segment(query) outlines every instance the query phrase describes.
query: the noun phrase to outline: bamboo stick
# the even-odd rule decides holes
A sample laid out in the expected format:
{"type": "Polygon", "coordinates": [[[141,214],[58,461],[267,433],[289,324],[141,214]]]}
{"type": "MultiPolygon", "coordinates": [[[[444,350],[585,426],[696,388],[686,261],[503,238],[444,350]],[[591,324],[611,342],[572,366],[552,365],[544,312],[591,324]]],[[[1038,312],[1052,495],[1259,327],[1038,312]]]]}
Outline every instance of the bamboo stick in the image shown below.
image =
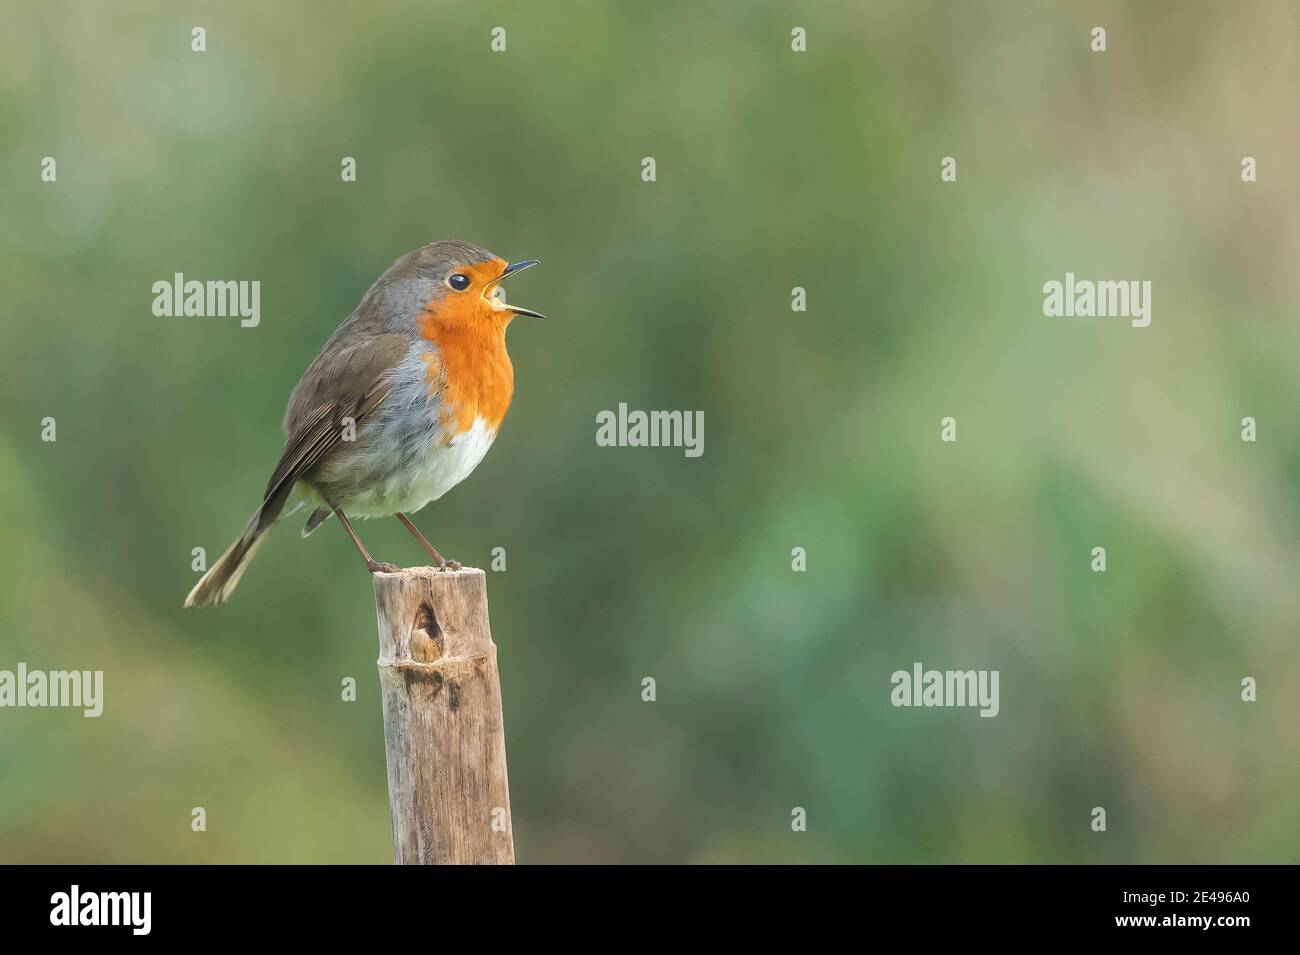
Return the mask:
{"type": "Polygon", "coordinates": [[[373,575],[379,634],[379,667],[394,855],[395,864],[514,863],[501,698],[495,646],[490,635],[484,571],[472,567],[450,572],[423,567],[373,575]]]}

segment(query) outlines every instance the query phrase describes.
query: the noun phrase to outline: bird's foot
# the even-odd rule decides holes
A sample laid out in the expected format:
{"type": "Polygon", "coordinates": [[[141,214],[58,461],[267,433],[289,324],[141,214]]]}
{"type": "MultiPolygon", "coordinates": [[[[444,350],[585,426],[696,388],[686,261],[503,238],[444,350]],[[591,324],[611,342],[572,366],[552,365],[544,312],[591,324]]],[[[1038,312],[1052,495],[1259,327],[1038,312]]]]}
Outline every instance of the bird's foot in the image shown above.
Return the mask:
{"type": "Polygon", "coordinates": [[[378,573],[394,573],[398,572],[402,569],[396,565],[391,563],[375,561],[371,559],[366,561],[369,572],[373,574],[378,573]]]}
{"type": "Polygon", "coordinates": [[[441,571],[458,571],[462,569],[462,565],[458,561],[445,559],[441,559],[437,568],[441,571]]]}

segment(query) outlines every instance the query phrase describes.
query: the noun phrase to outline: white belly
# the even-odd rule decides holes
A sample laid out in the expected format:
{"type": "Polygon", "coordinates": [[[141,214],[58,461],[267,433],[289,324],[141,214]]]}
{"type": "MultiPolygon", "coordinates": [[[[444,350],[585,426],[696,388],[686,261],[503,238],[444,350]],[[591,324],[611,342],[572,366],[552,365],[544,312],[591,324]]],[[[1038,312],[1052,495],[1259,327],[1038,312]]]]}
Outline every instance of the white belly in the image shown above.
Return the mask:
{"type": "MultiPolygon", "coordinates": [[[[362,490],[354,490],[345,509],[346,513],[360,517],[374,517],[389,516],[396,512],[415,512],[430,502],[439,498],[470,475],[486,454],[495,437],[495,432],[479,417],[470,429],[455,435],[443,442],[433,439],[422,454],[417,454],[396,473],[390,471],[383,479],[362,490]]],[[[372,451],[392,461],[393,449],[382,450],[376,446],[372,451]]]]}
{"type": "Polygon", "coordinates": [[[413,511],[424,504],[439,498],[470,475],[484,457],[494,441],[495,434],[481,418],[476,418],[473,426],[468,430],[450,438],[446,444],[429,450],[424,459],[412,472],[410,495],[421,502],[409,508],[413,511]]]}

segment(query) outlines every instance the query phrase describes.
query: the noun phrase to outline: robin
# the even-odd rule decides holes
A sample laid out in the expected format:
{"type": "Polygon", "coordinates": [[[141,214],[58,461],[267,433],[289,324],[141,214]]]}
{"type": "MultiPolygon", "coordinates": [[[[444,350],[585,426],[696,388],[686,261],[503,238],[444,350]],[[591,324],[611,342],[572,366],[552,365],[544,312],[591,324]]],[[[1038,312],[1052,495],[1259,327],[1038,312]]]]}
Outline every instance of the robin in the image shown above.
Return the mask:
{"type": "Polygon", "coordinates": [[[396,571],[396,565],[374,561],[347,518],[396,516],[442,570],[460,570],[460,564],[443,558],[408,517],[464,480],[481,461],[497,435],[513,394],[513,368],[505,346],[505,330],[515,315],[544,317],[535,311],[507,304],[498,284],[508,276],[539,263],[535,259],[510,263],[473,244],[442,240],[400,257],[369,289],[355,310],[340,324],[293,389],[284,419],[285,447],[258,508],[245,529],[198,582],[184,602],[185,608],[226,603],[274,522],[311,507],[301,534],[305,537],[335,514],[371,573],[396,571]]]}

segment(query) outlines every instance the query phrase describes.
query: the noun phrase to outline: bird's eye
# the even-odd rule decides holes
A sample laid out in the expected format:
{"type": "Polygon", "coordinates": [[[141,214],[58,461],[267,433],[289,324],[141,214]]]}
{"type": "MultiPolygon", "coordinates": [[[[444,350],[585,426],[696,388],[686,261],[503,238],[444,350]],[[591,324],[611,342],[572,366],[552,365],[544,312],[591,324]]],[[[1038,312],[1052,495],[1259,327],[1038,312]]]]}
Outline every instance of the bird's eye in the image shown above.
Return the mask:
{"type": "Polygon", "coordinates": [[[470,280],[466,275],[459,273],[454,273],[448,277],[448,284],[454,289],[461,292],[470,286],[470,280]]]}

